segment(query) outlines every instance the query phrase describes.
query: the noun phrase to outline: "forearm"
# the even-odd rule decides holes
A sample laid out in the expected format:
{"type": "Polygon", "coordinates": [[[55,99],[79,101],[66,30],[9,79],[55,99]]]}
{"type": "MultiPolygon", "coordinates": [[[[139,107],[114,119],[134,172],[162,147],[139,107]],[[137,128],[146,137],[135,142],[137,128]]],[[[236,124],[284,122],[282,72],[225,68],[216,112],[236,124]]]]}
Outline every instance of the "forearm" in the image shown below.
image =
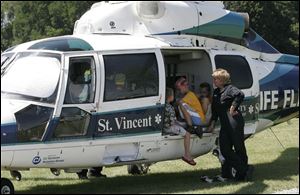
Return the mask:
{"type": "Polygon", "coordinates": [[[232,91],[232,95],[234,98],[232,104],[233,109],[232,107],[232,109],[236,110],[240,105],[243,101],[244,99],[244,95],[245,97],[244,93],[240,90],[236,88],[232,91]]]}

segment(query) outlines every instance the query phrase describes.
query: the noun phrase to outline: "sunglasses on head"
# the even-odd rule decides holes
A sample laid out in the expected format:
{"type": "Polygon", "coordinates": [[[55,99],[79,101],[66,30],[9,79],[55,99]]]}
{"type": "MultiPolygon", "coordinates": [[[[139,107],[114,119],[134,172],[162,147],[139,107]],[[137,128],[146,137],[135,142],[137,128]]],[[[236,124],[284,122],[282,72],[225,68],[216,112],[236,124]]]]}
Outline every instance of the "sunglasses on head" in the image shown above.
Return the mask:
{"type": "Polygon", "coordinates": [[[182,82],[181,85],[183,85],[187,86],[188,84],[188,82],[186,81],[182,82]]]}

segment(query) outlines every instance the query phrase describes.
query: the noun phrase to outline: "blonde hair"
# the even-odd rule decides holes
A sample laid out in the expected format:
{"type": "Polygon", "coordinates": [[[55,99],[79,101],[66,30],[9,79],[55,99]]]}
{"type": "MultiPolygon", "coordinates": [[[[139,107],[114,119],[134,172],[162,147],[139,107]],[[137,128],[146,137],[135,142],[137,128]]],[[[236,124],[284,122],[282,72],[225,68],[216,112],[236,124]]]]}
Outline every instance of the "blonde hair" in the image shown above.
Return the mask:
{"type": "Polygon", "coordinates": [[[225,69],[224,69],[219,68],[215,70],[212,75],[213,78],[217,78],[221,80],[224,84],[229,84],[231,82],[230,75],[225,69]]]}

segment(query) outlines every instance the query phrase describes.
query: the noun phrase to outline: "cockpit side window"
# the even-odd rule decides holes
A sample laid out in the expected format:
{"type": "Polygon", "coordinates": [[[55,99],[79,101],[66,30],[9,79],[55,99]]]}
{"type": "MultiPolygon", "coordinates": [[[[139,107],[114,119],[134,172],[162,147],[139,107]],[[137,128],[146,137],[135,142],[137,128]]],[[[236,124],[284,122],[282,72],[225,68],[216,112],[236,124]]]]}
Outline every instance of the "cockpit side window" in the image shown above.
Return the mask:
{"type": "Polygon", "coordinates": [[[92,103],[94,102],[95,90],[95,65],[94,58],[92,57],[78,57],[74,58],[70,58],[70,62],[68,80],[65,98],[64,103],[67,104],[77,104],[92,103]]]}
{"type": "Polygon", "coordinates": [[[17,133],[18,141],[23,142],[41,141],[43,135],[45,131],[47,124],[49,120],[52,115],[54,109],[49,107],[39,106],[35,105],[31,105],[15,113],[18,129],[17,133]]]}
{"type": "Polygon", "coordinates": [[[225,69],[230,73],[231,79],[232,84],[241,89],[246,89],[250,88],[253,84],[253,79],[251,69],[247,61],[243,56],[235,55],[217,55],[215,56],[216,68],[221,68],[225,69]]]}

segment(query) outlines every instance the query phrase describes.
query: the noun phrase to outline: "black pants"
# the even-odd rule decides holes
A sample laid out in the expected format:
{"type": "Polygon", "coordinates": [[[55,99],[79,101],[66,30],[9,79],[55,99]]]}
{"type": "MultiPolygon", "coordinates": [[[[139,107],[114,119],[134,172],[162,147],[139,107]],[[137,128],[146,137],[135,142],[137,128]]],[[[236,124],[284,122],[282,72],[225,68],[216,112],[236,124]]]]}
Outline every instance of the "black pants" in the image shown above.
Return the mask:
{"type": "Polygon", "coordinates": [[[220,148],[221,152],[225,159],[225,161],[222,166],[222,176],[226,178],[233,178],[233,177],[237,180],[244,180],[248,167],[248,159],[244,142],[244,119],[240,113],[233,117],[228,114],[224,116],[223,120],[221,120],[220,141],[220,148]],[[236,169],[236,174],[232,176],[232,168],[236,169]]]}
{"type": "Polygon", "coordinates": [[[92,168],[88,170],[89,169],[84,169],[79,172],[77,172],[78,175],[87,176],[88,171],[96,173],[101,173],[103,169],[103,167],[94,167],[92,168]]]}

